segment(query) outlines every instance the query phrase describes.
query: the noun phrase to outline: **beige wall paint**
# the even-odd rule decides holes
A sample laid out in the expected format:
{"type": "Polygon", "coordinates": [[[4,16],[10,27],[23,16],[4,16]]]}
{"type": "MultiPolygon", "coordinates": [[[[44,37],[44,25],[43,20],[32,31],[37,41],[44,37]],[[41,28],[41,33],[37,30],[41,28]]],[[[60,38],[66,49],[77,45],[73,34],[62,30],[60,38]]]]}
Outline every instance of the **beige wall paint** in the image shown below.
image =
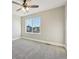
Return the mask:
{"type": "Polygon", "coordinates": [[[21,35],[27,37],[39,40],[42,40],[50,42],[54,42],[58,43],[65,44],[65,6],[63,6],[53,9],[51,9],[46,11],[37,13],[35,14],[29,15],[33,17],[36,16],[40,16],[41,18],[41,33],[39,34],[35,34],[25,33],[25,26],[24,28],[25,24],[25,21],[28,16],[25,16],[21,17],[21,31],[22,31],[21,35]]]}

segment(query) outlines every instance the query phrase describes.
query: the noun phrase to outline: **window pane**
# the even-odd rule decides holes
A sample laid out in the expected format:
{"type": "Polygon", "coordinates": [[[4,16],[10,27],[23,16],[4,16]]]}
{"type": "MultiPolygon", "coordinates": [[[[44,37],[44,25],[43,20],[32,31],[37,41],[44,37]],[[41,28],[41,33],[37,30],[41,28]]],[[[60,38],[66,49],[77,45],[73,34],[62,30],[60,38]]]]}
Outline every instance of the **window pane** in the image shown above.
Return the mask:
{"type": "Polygon", "coordinates": [[[28,19],[25,21],[26,27],[26,32],[32,32],[32,19],[28,18],[30,19],[28,19]]]}
{"type": "Polygon", "coordinates": [[[40,17],[36,17],[34,18],[33,19],[33,32],[35,33],[39,33],[40,31],[40,17]]]}

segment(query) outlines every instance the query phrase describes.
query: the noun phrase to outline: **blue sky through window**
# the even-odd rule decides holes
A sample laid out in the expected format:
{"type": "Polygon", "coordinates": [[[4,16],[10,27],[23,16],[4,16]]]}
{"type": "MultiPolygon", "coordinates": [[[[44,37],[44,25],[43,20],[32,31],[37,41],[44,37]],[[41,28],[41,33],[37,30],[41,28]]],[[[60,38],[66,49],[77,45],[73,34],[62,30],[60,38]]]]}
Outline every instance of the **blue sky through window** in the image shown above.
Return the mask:
{"type": "Polygon", "coordinates": [[[34,18],[33,19],[33,27],[40,27],[40,17],[36,17],[34,18]]]}
{"type": "Polygon", "coordinates": [[[31,18],[27,19],[25,23],[26,23],[26,26],[36,27],[40,27],[40,17],[33,17],[35,18],[31,18]]]}
{"type": "Polygon", "coordinates": [[[30,18],[28,19],[27,19],[25,23],[26,23],[26,26],[31,26],[32,28],[32,19],[30,18]]]}

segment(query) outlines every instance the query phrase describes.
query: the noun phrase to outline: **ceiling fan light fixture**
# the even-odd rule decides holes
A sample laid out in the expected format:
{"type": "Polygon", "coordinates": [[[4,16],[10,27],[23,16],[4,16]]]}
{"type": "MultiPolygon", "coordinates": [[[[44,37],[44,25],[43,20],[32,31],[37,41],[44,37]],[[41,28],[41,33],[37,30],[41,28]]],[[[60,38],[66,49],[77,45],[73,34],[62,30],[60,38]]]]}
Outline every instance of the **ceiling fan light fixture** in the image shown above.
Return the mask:
{"type": "Polygon", "coordinates": [[[24,7],[22,7],[22,10],[25,12],[26,11],[24,7]]]}
{"type": "Polygon", "coordinates": [[[26,7],[26,11],[29,11],[29,7],[26,7]]]}
{"type": "Polygon", "coordinates": [[[23,3],[21,4],[17,2],[13,1],[11,2],[17,5],[21,6],[22,7],[16,10],[17,11],[23,10],[21,11],[25,12],[28,12],[30,8],[38,8],[40,6],[38,5],[31,5],[30,2],[32,0],[23,0],[23,3]]]}

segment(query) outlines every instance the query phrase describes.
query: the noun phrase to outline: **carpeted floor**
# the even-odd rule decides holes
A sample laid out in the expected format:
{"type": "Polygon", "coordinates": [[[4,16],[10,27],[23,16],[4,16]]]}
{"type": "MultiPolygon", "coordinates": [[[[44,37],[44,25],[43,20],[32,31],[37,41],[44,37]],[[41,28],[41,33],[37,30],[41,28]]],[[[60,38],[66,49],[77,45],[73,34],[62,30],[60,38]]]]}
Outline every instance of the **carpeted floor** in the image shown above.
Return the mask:
{"type": "Polygon", "coordinates": [[[36,42],[22,39],[18,39],[20,40],[16,40],[12,41],[12,59],[67,59],[66,56],[67,58],[66,53],[65,49],[60,47],[48,45],[43,44],[36,42]]]}

